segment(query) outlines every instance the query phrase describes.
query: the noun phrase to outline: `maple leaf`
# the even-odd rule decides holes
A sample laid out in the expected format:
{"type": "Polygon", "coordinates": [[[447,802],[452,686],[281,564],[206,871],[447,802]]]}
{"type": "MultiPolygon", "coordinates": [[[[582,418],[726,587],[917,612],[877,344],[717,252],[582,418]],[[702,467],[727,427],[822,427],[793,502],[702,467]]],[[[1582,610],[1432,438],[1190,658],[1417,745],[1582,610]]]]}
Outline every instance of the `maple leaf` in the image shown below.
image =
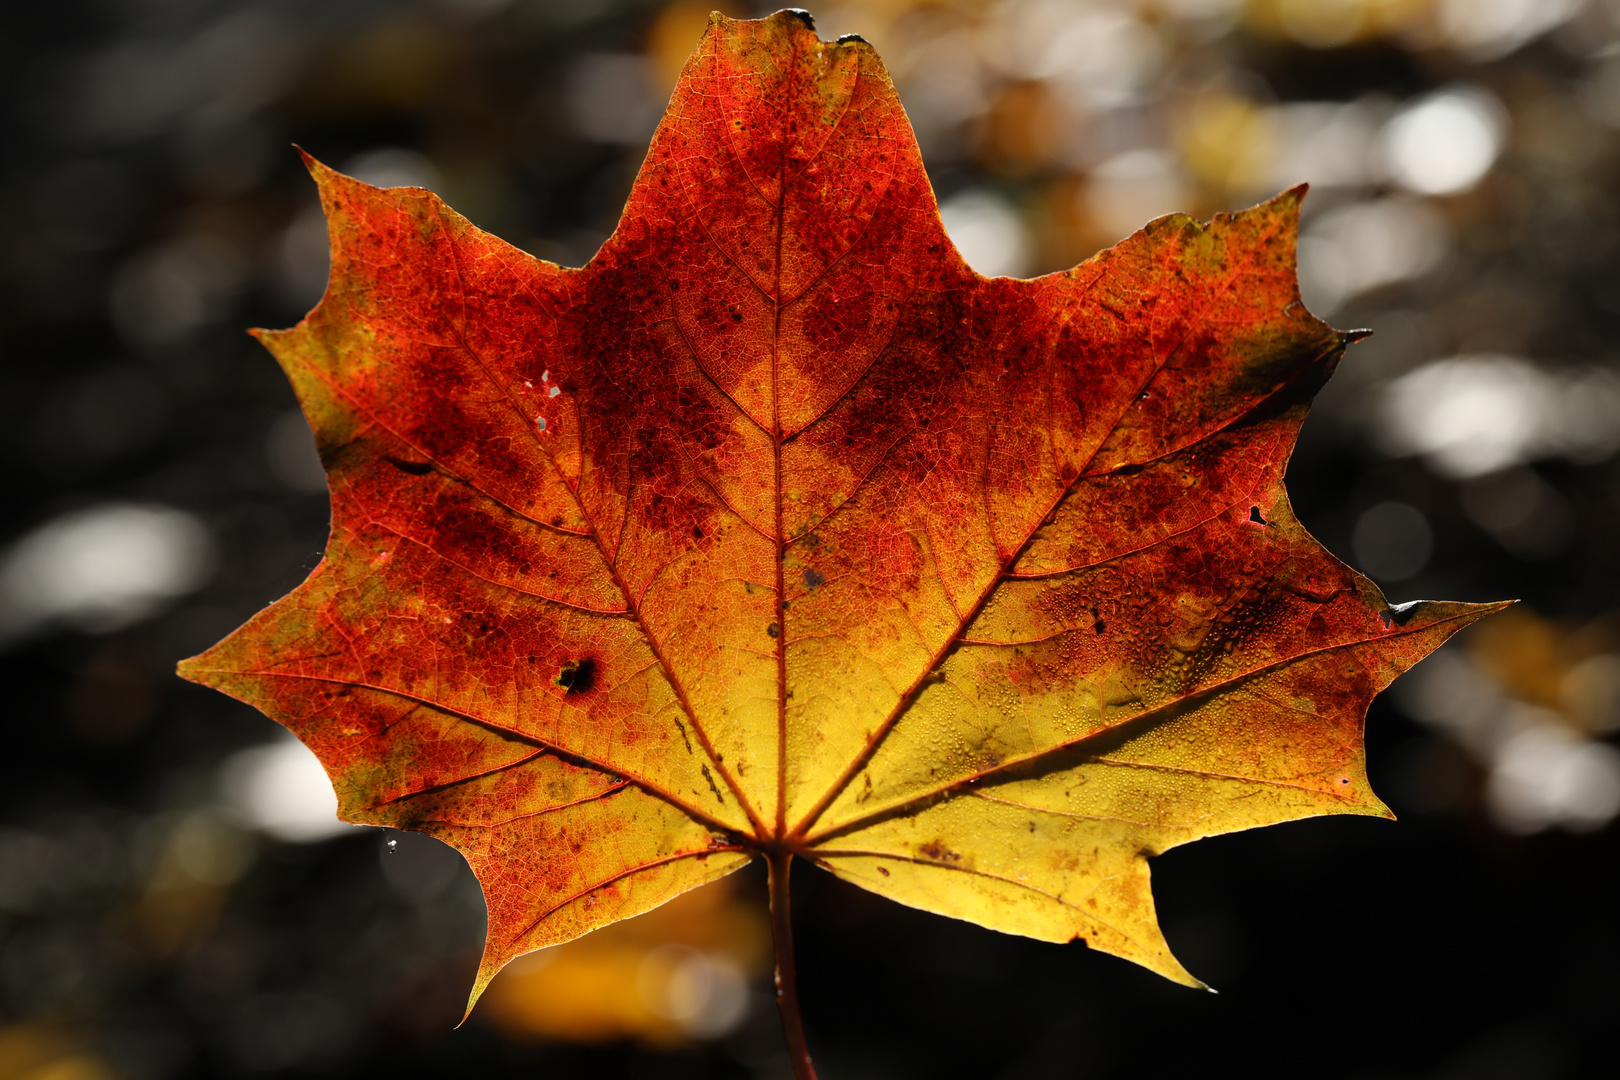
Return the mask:
{"type": "Polygon", "coordinates": [[[431,832],[467,857],[484,889],[490,926],[472,1000],[509,959],[652,908],[765,854],[785,940],[786,867],[795,855],[900,903],[1055,942],[1077,939],[1193,986],[1156,927],[1146,858],[1200,837],[1324,813],[1389,815],[1366,781],[1361,730],[1371,697],[1488,606],[1422,602],[1391,608],[1374,585],[1333,558],[1294,519],[1282,486],[1284,466],[1309,402],[1353,338],[1310,316],[1298,299],[1293,250],[1301,188],[1206,224],[1168,215],[1072,270],[1028,281],[979,277],[946,239],[910,127],[876,52],[858,38],[822,43],[801,12],[752,21],[715,18],[682,75],[614,235],[582,271],[541,262],[477,229],[421,188],[376,189],[309,161],[329,219],[334,262],[326,296],[296,329],[259,333],[296,388],[329,471],[333,529],[325,558],[305,583],[180,671],[259,707],[314,748],[334,781],[344,820],[431,832]]]}

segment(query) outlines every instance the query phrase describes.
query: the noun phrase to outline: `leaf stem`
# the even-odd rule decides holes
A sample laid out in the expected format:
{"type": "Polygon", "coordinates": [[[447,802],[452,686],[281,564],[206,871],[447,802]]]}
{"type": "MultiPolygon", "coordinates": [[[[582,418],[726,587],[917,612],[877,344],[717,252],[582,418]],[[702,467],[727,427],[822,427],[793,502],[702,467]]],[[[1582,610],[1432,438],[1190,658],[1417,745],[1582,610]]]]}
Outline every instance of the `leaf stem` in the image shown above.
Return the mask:
{"type": "Polygon", "coordinates": [[[776,961],[775,988],[792,1066],[796,1080],[817,1080],[805,1039],[798,1001],[790,912],[789,872],[793,856],[790,851],[779,849],[768,854],[770,906],[776,961]]]}

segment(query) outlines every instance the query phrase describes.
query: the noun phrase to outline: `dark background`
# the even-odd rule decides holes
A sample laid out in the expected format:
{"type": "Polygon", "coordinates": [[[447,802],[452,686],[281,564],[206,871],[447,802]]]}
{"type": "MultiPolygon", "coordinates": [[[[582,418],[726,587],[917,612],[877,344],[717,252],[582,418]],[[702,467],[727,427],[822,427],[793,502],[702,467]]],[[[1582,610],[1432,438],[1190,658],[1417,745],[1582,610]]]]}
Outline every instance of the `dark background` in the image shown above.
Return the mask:
{"type": "MultiPolygon", "coordinates": [[[[1615,810],[1620,809],[1620,610],[1615,565],[1620,466],[1620,4],[1601,0],[1196,0],[993,3],[890,0],[814,11],[824,38],[858,30],[885,55],[920,134],[953,237],[981,271],[1036,273],[1068,266],[1159,212],[1232,209],[1310,179],[1302,257],[1306,301],[1338,326],[1371,326],[1317,406],[1289,472],[1289,490],[1306,525],[1398,600],[1521,598],[1523,604],[1441,651],[1371,709],[1371,777],[1402,820],[1322,819],[1204,841],[1155,860],[1155,894],[1170,943],[1219,996],[1183,990],[1113,958],[1009,937],[898,907],[805,869],[795,879],[802,990],[813,1049],[828,1077],[1225,1075],[1538,1080],[1612,1073],[1620,986],[1615,810]]],[[[764,876],[747,870],[721,900],[522,969],[454,1031],[481,940],[482,901],[460,859],[420,838],[324,828],[271,766],[308,778],[275,726],[246,707],[175,679],[172,667],[302,580],[325,543],[326,499],[290,389],[244,327],[291,325],[320,296],[326,256],[314,191],[289,143],[372,182],[431,185],[475,222],[539,256],[579,266],[612,229],[667,91],[708,7],[637,0],[65,0],[6,6],[0,89],[0,442],[7,465],[0,526],[0,1080],[343,1074],[694,1077],[787,1075],[757,936],[764,876]],[[697,981],[676,994],[660,981],[673,955],[697,981]]]]}

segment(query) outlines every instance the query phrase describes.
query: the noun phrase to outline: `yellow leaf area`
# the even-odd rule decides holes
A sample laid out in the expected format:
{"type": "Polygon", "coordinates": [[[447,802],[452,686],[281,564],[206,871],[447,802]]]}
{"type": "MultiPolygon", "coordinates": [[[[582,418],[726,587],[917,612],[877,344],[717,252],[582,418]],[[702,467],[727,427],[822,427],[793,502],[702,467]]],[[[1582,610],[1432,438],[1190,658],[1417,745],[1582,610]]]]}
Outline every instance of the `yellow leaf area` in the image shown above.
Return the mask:
{"type": "Polygon", "coordinates": [[[800,13],[755,21],[714,18],[681,75],[615,234],[580,271],[544,263],[475,228],[424,189],[375,189],[310,162],[330,223],[333,275],[322,303],[293,330],[260,333],[297,390],[329,471],[333,533],[322,563],[302,586],[180,670],[286,723],[327,765],[346,821],[428,831],[464,853],[484,887],[490,927],[473,999],[510,959],[646,911],[763,855],[802,858],[897,902],[1050,941],[1079,940],[1194,986],[1155,924],[1147,858],[1198,837],[1324,813],[1388,815],[1365,780],[1361,728],[1371,696],[1488,606],[1423,602],[1391,608],[1374,585],[1333,558],[1293,518],[1281,480],[1308,403],[1353,339],[1312,317],[1298,300],[1293,248],[1301,190],[1205,224],[1172,214],[1069,271],[1032,280],[984,279],[966,266],[944,233],[911,130],[881,61],[864,41],[821,42],[800,13]]]}

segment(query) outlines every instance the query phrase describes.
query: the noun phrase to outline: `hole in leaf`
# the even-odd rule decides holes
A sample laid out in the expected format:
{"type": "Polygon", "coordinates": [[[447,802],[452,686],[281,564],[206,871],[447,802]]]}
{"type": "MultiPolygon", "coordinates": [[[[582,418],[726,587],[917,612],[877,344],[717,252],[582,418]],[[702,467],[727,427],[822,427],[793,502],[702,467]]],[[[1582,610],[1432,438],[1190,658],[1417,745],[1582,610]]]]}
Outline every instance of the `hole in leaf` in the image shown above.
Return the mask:
{"type": "Polygon", "coordinates": [[[1258,506],[1251,506],[1248,520],[1252,523],[1258,524],[1264,526],[1270,524],[1261,514],[1258,506]]]}
{"type": "Polygon", "coordinates": [[[588,657],[577,661],[566,661],[553,683],[565,689],[567,696],[585,693],[593,689],[597,672],[596,660],[588,657]]]}

